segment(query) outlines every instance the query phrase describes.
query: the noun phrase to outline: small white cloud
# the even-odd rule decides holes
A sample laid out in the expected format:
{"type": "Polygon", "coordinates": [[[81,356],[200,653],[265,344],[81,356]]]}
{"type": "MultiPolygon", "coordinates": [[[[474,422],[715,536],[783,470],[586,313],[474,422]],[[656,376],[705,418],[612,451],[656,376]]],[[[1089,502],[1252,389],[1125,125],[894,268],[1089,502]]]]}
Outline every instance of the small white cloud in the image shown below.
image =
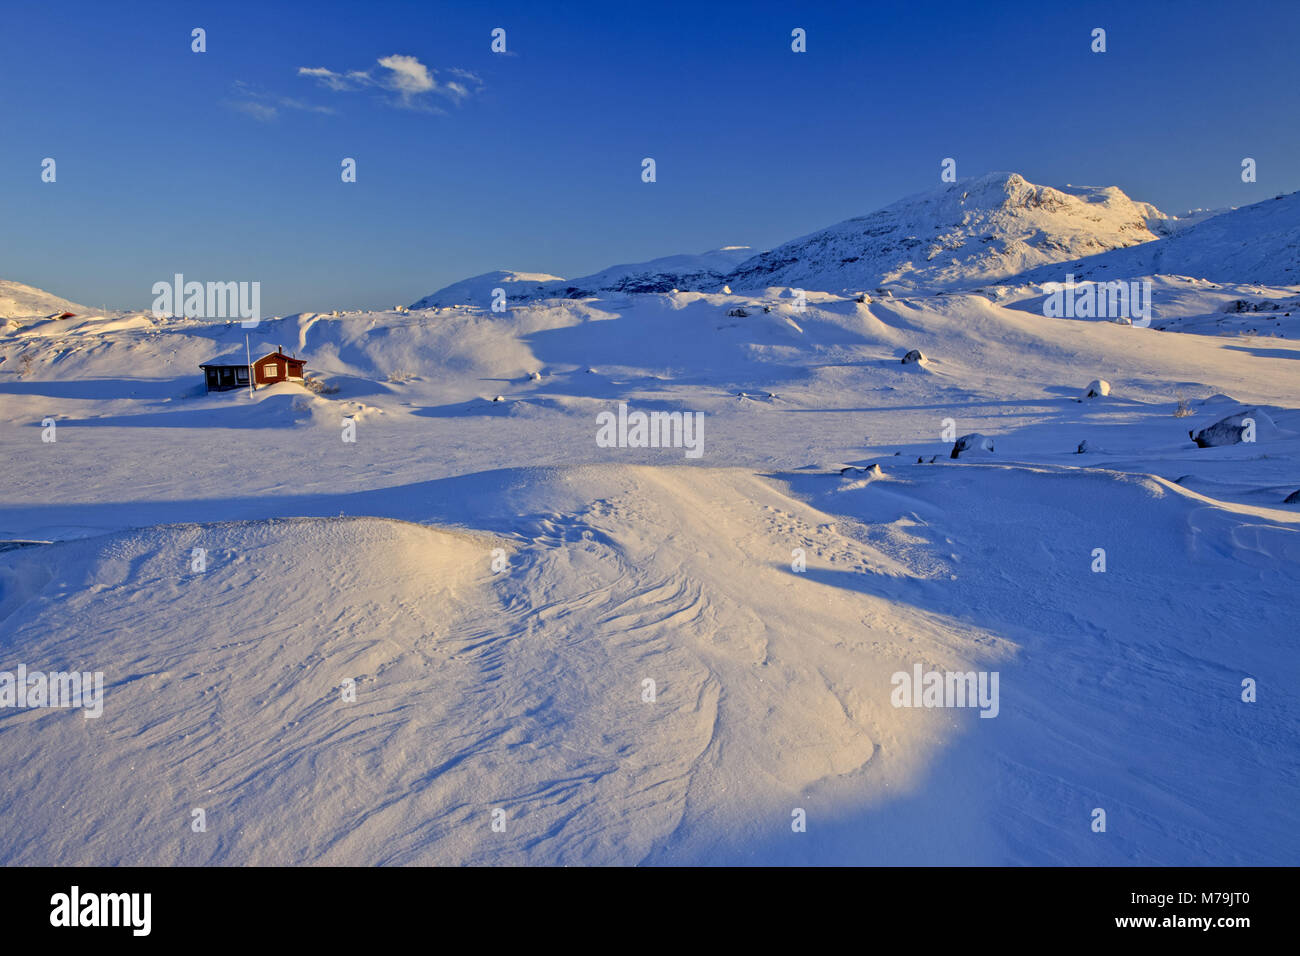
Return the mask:
{"type": "Polygon", "coordinates": [[[336,112],[332,107],[313,104],[300,100],[269,93],[243,81],[236,81],[233,85],[233,91],[240,99],[226,101],[225,105],[232,109],[242,112],[262,122],[268,122],[278,118],[281,109],[328,114],[332,114],[336,112]]]}
{"type": "Polygon", "coordinates": [[[228,104],[231,108],[244,113],[262,122],[268,122],[275,119],[278,115],[278,111],[275,107],[262,103],[250,101],[235,101],[228,104]]]}
{"type": "Polygon", "coordinates": [[[324,67],[317,67],[311,68],[303,67],[298,69],[298,75],[311,77],[315,79],[327,88],[340,91],[355,88],[347,78],[324,67]]]}
{"type": "Polygon", "coordinates": [[[391,71],[393,75],[383,84],[405,95],[413,95],[432,90],[437,86],[427,67],[412,56],[394,54],[378,60],[379,65],[391,71]]]}
{"type": "Polygon", "coordinates": [[[342,73],[323,67],[299,67],[297,75],[313,79],[324,88],[337,92],[349,92],[372,87],[390,91],[396,95],[389,103],[398,107],[420,111],[442,112],[430,104],[430,96],[438,96],[457,104],[461,103],[483,89],[483,82],[475,73],[457,68],[450,68],[445,71],[458,79],[439,83],[437,71],[428,67],[412,55],[394,54],[378,59],[377,64],[381,71],[376,74],[369,71],[353,70],[342,73]]]}

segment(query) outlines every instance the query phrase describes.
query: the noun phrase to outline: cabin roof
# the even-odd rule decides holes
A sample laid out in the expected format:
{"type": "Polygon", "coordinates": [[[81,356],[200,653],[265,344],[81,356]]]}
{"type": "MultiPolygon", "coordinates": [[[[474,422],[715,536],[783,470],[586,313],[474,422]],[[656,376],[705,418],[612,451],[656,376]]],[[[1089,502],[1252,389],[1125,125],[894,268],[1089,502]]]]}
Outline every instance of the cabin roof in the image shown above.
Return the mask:
{"type": "MultiPolygon", "coordinates": [[[[238,356],[232,355],[199,364],[200,369],[214,368],[218,369],[225,368],[249,368],[249,363],[245,361],[234,361],[238,356]]],[[[302,365],[306,365],[306,360],[302,358],[296,358],[285,353],[280,348],[253,360],[252,364],[256,365],[268,359],[279,358],[288,363],[302,365]]]]}
{"type": "Polygon", "coordinates": [[[278,357],[283,359],[288,362],[295,363],[305,364],[305,359],[296,358],[284,353],[282,350],[278,349],[262,356],[254,361],[254,363],[260,362],[270,358],[278,357]]]}

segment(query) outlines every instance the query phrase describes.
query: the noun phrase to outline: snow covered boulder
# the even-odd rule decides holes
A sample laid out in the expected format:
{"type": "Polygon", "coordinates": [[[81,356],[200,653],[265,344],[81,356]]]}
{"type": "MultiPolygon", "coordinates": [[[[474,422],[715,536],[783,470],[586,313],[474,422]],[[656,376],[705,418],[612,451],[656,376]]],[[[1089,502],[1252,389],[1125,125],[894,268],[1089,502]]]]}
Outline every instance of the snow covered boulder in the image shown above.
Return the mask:
{"type": "Polygon", "coordinates": [[[1089,383],[1083,394],[1083,398],[1088,399],[1109,396],[1111,388],[1110,383],[1105,380],[1097,379],[1089,383]]]}
{"type": "Polygon", "coordinates": [[[912,364],[925,365],[927,360],[921,351],[917,349],[910,349],[901,360],[901,364],[912,364]]]}
{"type": "Polygon", "coordinates": [[[982,455],[990,455],[994,453],[994,444],[992,439],[977,433],[972,433],[958,438],[954,444],[950,457],[955,460],[963,456],[982,455]]]}
{"type": "Polygon", "coordinates": [[[1262,431],[1270,435],[1276,432],[1275,426],[1269,417],[1258,409],[1251,407],[1230,415],[1197,432],[1189,432],[1190,437],[1201,448],[1229,445],[1245,442],[1254,442],[1259,438],[1262,431]]]}

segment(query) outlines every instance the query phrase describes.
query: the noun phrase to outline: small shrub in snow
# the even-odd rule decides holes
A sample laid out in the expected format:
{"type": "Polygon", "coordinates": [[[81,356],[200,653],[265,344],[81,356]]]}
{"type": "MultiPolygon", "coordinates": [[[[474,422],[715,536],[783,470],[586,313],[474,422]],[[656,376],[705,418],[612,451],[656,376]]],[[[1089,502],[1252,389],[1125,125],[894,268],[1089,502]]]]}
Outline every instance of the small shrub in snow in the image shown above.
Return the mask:
{"type": "Polygon", "coordinates": [[[326,385],[321,379],[310,376],[305,376],[303,382],[304,387],[310,391],[318,395],[322,395],[335,394],[339,392],[339,387],[326,385]]]}
{"type": "Polygon", "coordinates": [[[1176,396],[1177,402],[1177,406],[1173,413],[1173,417],[1188,417],[1193,415],[1194,411],[1191,409],[1187,398],[1180,393],[1176,396]]]}

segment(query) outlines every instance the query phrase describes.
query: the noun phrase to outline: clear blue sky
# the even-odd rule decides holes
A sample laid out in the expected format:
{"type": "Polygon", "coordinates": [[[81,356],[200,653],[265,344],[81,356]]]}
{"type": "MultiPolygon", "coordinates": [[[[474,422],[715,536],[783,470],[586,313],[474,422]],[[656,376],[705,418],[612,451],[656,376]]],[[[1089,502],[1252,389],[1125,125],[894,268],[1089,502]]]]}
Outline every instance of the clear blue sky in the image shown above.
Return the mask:
{"type": "Polygon", "coordinates": [[[616,263],[737,244],[763,248],[938,185],[940,160],[955,156],[961,178],[1006,168],[1043,184],[1115,185],[1168,211],[1244,204],[1300,188],[1300,2],[788,3],[346,3],[15,2],[0,11],[0,275],[92,305],[147,309],[152,284],[182,271],[188,279],[261,281],[263,313],[402,305],[457,279],[502,267],[574,277],[616,263]],[[41,183],[40,163],[47,155],[57,161],[57,183],[41,183]],[[1259,182],[1241,183],[1242,157],[1257,159],[1259,182]],[[659,182],[642,184],[640,162],[655,157],[659,182]],[[494,27],[505,28],[508,56],[489,50],[494,27]],[[1107,29],[1107,53],[1090,52],[1090,31],[1107,29]],[[339,180],[343,157],[358,161],[356,184],[339,180]],[[807,30],[808,53],[790,52],[794,27],[807,30]],[[207,32],[207,53],[190,52],[193,27],[207,32]]]}

